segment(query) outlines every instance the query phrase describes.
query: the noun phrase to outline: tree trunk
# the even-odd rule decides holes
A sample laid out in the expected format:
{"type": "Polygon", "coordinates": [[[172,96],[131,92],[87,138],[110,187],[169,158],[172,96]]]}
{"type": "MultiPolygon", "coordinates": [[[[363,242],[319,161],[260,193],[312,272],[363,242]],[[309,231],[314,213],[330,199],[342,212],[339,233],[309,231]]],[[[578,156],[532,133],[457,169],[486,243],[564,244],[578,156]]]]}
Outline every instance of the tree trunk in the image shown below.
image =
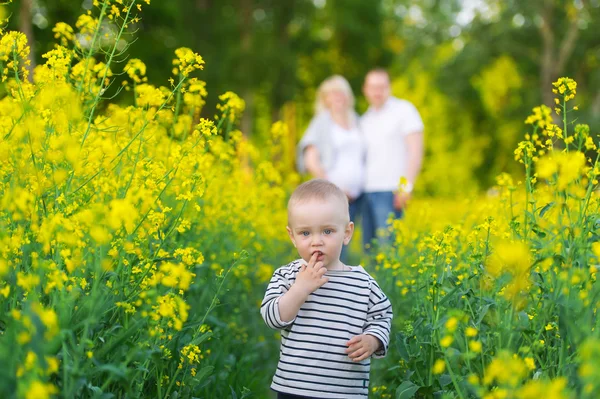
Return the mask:
{"type": "Polygon", "coordinates": [[[196,7],[198,10],[205,11],[211,6],[211,1],[209,0],[196,0],[196,7]]]}
{"type": "Polygon", "coordinates": [[[272,113],[272,121],[281,120],[284,117],[282,108],[289,99],[285,90],[294,78],[294,68],[290,64],[290,57],[287,53],[289,48],[289,25],[293,19],[296,4],[296,0],[288,0],[277,4],[279,8],[274,11],[278,14],[276,20],[278,24],[276,28],[276,33],[279,39],[278,46],[282,53],[279,59],[280,64],[276,71],[276,75],[273,80],[274,84],[272,90],[272,102],[273,106],[272,113]]]}
{"type": "MultiPolygon", "coordinates": [[[[240,0],[241,25],[240,30],[241,48],[241,52],[243,59],[250,60],[252,56],[251,52],[252,42],[252,22],[253,0],[240,0]]],[[[241,129],[244,135],[248,137],[252,135],[254,106],[251,78],[252,80],[251,68],[246,67],[242,77],[242,97],[245,102],[246,107],[241,122],[241,129]]],[[[247,65],[252,65],[249,61],[247,65]]]]}
{"type": "Polygon", "coordinates": [[[555,35],[552,29],[552,22],[554,9],[553,2],[547,0],[544,4],[544,8],[541,13],[542,21],[540,28],[543,44],[540,68],[541,80],[541,94],[543,103],[552,109],[555,107],[554,98],[552,91],[552,83],[564,73],[569,59],[573,53],[579,34],[579,30],[577,22],[579,16],[575,16],[570,22],[568,30],[561,42],[559,47],[555,49],[555,35]]]}
{"type": "Polygon", "coordinates": [[[551,85],[554,78],[554,40],[555,42],[554,33],[552,30],[552,21],[553,7],[551,1],[544,1],[544,7],[541,14],[542,20],[540,31],[543,43],[540,67],[540,90],[542,102],[553,110],[554,107],[553,94],[551,90],[551,85]]]}
{"type": "Polygon", "coordinates": [[[21,32],[25,34],[28,44],[30,48],[29,59],[29,64],[27,67],[29,74],[28,79],[31,81],[33,77],[33,71],[35,67],[35,40],[33,32],[32,23],[32,0],[21,0],[21,4],[19,12],[19,28],[21,32]]]}

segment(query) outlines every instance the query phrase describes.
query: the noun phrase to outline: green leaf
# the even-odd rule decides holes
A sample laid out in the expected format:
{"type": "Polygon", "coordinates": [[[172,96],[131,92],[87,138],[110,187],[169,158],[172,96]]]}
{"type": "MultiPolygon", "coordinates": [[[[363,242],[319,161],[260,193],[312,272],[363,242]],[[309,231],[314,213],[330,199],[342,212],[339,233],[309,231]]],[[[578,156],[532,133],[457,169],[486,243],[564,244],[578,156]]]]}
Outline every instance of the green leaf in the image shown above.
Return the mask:
{"type": "Polygon", "coordinates": [[[420,387],[416,385],[410,381],[404,381],[396,390],[396,399],[408,399],[412,398],[419,389],[420,387]]]}
{"type": "Polygon", "coordinates": [[[542,230],[542,228],[540,228],[537,224],[532,227],[532,230],[538,237],[543,238],[547,236],[547,233],[542,230]]]}
{"type": "Polygon", "coordinates": [[[555,203],[554,202],[550,202],[543,207],[542,208],[539,213],[539,216],[542,217],[550,210],[555,203]]]}
{"type": "Polygon", "coordinates": [[[214,368],[213,366],[206,366],[199,370],[196,374],[192,379],[192,385],[194,386],[200,384],[207,377],[213,372],[214,368]]]}
{"type": "Polygon", "coordinates": [[[242,395],[241,399],[245,399],[250,397],[252,396],[252,392],[251,390],[244,386],[242,390],[242,395]]]}
{"type": "Polygon", "coordinates": [[[404,337],[401,337],[398,341],[397,345],[397,349],[400,356],[404,361],[408,361],[410,358],[409,350],[408,349],[404,337]]]}
{"type": "Polygon", "coordinates": [[[452,380],[450,375],[448,374],[444,374],[439,377],[439,382],[441,387],[444,387],[452,383],[452,380]]]}
{"type": "Polygon", "coordinates": [[[479,313],[479,318],[476,324],[476,325],[480,325],[482,321],[487,313],[492,304],[485,304],[481,309],[479,313]]]}
{"type": "Polygon", "coordinates": [[[460,289],[464,287],[460,286],[456,286],[452,291],[448,293],[439,301],[438,306],[440,306],[442,305],[450,299],[452,299],[453,298],[455,293],[460,289]]]}
{"type": "Polygon", "coordinates": [[[122,379],[126,379],[126,372],[122,369],[111,364],[104,364],[97,367],[97,371],[101,371],[100,372],[104,371],[122,379]]]}
{"type": "Polygon", "coordinates": [[[202,335],[192,340],[189,344],[190,345],[198,345],[204,341],[209,338],[213,335],[212,331],[208,331],[202,335]]]}
{"type": "Polygon", "coordinates": [[[120,345],[124,343],[130,338],[134,336],[139,332],[140,326],[143,322],[139,320],[135,320],[127,330],[121,332],[117,337],[112,339],[105,344],[98,352],[97,357],[102,358],[105,354],[110,352],[114,350],[120,345]]]}

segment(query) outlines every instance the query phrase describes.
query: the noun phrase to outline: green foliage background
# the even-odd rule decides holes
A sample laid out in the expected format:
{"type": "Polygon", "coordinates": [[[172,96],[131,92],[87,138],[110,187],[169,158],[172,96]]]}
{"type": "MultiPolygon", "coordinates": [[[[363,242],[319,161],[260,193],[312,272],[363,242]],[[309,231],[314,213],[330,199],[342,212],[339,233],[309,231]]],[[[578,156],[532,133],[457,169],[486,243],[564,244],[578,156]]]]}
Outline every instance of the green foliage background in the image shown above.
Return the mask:
{"type": "MultiPolygon", "coordinates": [[[[148,76],[152,82],[165,82],[171,71],[170,55],[176,47],[187,46],[201,54],[208,63],[200,78],[206,81],[209,94],[203,116],[212,117],[218,96],[228,90],[238,93],[246,102],[246,112],[241,123],[242,131],[258,142],[265,140],[272,122],[282,119],[289,123],[294,138],[299,139],[311,116],[315,90],[323,79],[336,72],[347,77],[359,98],[358,111],[363,112],[367,106],[360,93],[363,76],[373,66],[386,67],[398,81],[396,95],[415,101],[424,115],[435,114],[435,123],[426,124],[428,164],[435,163],[442,146],[452,158],[477,151],[482,154],[448,175],[433,167],[417,189],[428,194],[461,195],[456,184],[446,187],[435,185],[433,181],[456,179],[462,182],[472,177],[468,190],[487,189],[496,174],[512,165],[510,151],[523,135],[522,120],[534,105],[544,102],[551,107],[550,83],[560,76],[573,76],[579,83],[579,100],[588,105],[580,117],[589,122],[594,133],[600,125],[600,37],[593,30],[594,23],[600,20],[599,0],[583,1],[536,0],[532,2],[485,0],[475,2],[460,0],[437,1],[373,0],[172,0],[154,2],[144,10],[142,22],[131,26],[128,41],[138,40],[128,56],[143,59],[149,65],[148,76]]],[[[10,28],[22,28],[24,21],[30,21],[36,61],[40,62],[42,54],[50,49],[53,24],[59,21],[73,23],[81,10],[91,8],[92,0],[25,0],[6,7],[13,16],[10,28]]]]}

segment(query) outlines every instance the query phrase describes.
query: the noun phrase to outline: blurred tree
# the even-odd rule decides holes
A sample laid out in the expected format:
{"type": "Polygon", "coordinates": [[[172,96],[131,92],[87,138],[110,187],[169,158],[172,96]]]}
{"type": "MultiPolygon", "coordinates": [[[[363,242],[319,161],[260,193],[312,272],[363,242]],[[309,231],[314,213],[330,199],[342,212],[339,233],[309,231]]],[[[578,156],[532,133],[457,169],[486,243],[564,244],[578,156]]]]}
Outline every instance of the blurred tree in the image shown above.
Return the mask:
{"type": "Polygon", "coordinates": [[[387,0],[385,4],[388,15],[396,15],[398,23],[389,25],[388,38],[396,35],[401,41],[400,49],[391,69],[395,75],[405,74],[407,65],[417,60],[423,69],[436,76],[437,86],[457,103],[462,111],[472,115],[477,133],[489,138],[478,176],[485,185],[492,184],[496,174],[512,165],[508,151],[514,147],[526,129],[522,122],[532,107],[542,102],[554,107],[551,83],[561,76],[573,76],[578,82],[578,103],[583,104],[581,118],[591,122],[593,127],[600,125],[600,36],[595,33],[592,23],[600,19],[600,0],[538,0],[525,2],[517,0],[467,0],[446,2],[430,0],[407,2],[400,0],[387,0]]]}
{"type": "MultiPolygon", "coordinates": [[[[284,116],[294,123],[290,131],[302,130],[312,115],[315,90],[323,79],[335,73],[345,75],[358,95],[366,71],[375,66],[387,67],[393,76],[403,79],[402,90],[414,90],[418,79],[425,79],[436,94],[452,99],[453,106],[444,109],[466,113],[476,135],[487,139],[478,175],[484,185],[490,184],[495,174],[509,163],[509,152],[524,130],[522,122],[532,107],[542,102],[552,105],[551,82],[561,75],[570,75],[578,81],[578,102],[582,104],[581,118],[591,122],[593,130],[600,125],[600,35],[596,34],[593,23],[600,20],[600,0],[537,0],[525,2],[516,0],[287,0],[172,0],[154,2],[144,9],[141,22],[132,28],[128,41],[137,40],[127,56],[143,59],[148,66],[148,77],[152,83],[168,85],[174,49],[181,46],[190,47],[205,58],[206,66],[199,76],[206,81],[209,97],[203,113],[212,117],[219,95],[229,90],[239,93],[248,104],[241,130],[259,140],[268,133],[271,122],[284,116]]],[[[23,0],[6,6],[13,15],[8,29],[21,29],[31,38],[34,62],[42,62],[41,55],[52,47],[54,23],[61,21],[74,25],[78,15],[93,8],[93,0],[23,0]]],[[[431,136],[444,133],[457,142],[470,139],[461,132],[428,132],[431,136]]],[[[359,95],[359,112],[367,107],[359,95]]],[[[426,108],[429,99],[425,96],[421,105],[426,108]]],[[[130,101],[125,95],[119,101],[130,101]]]]}
{"type": "MultiPolygon", "coordinates": [[[[281,117],[281,110],[285,103],[297,98],[302,98],[301,93],[308,89],[306,84],[316,85],[333,72],[348,76],[356,90],[360,87],[362,77],[369,67],[384,63],[386,53],[383,45],[381,0],[366,2],[359,0],[289,0],[284,2],[273,0],[172,0],[167,2],[155,2],[145,9],[137,28],[137,42],[131,49],[129,56],[142,59],[150,66],[148,73],[150,81],[165,85],[171,70],[172,51],[177,47],[186,46],[198,51],[206,60],[206,66],[201,76],[207,83],[209,98],[205,112],[212,112],[218,96],[228,90],[238,92],[246,100],[247,110],[243,125],[245,133],[254,129],[254,99],[257,92],[266,95],[270,105],[271,119],[281,117]],[[306,71],[313,76],[308,81],[297,73],[300,59],[311,59],[316,62],[306,71]]],[[[31,37],[35,37],[33,45],[35,59],[40,63],[42,54],[52,48],[52,28],[56,22],[62,21],[74,25],[78,15],[94,7],[92,0],[24,0],[20,9],[16,2],[10,5],[11,13],[20,15],[22,30],[27,31],[27,21],[32,22],[31,37]],[[30,1],[32,5],[31,11],[26,6],[30,1]]],[[[20,29],[13,19],[10,28],[20,29]]]]}
{"type": "Polygon", "coordinates": [[[25,34],[30,45],[30,50],[29,59],[30,63],[28,67],[29,73],[29,78],[31,81],[33,74],[33,70],[36,64],[35,59],[35,39],[33,34],[32,23],[32,0],[22,0],[20,4],[19,15],[19,30],[25,34]]]}

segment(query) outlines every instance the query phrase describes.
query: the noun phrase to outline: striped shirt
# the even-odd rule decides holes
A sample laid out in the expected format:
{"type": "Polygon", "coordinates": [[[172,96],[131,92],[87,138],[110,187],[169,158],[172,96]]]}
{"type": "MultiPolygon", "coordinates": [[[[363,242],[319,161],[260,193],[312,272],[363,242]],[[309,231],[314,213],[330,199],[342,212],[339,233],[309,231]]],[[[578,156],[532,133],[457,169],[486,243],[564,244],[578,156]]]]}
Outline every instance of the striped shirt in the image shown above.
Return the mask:
{"type": "Polygon", "coordinates": [[[384,344],[374,355],[374,359],[384,357],[388,349],[393,307],[374,279],[360,266],[351,267],[349,271],[326,271],[328,282],[309,295],[294,319],[288,322],[281,321],[279,310],[279,299],[290,289],[302,264],[299,259],[276,270],[267,288],[261,307],[261,315],[269,327],[281,330],[280,359],[271,385],[272,389],[278,392],[315,398],[364,399],[368,397],[370,358],[359,362],[353,362],[344,351],[347,349],[346,342],[354,336],[367,333],[376,337],[384,344]]]}

